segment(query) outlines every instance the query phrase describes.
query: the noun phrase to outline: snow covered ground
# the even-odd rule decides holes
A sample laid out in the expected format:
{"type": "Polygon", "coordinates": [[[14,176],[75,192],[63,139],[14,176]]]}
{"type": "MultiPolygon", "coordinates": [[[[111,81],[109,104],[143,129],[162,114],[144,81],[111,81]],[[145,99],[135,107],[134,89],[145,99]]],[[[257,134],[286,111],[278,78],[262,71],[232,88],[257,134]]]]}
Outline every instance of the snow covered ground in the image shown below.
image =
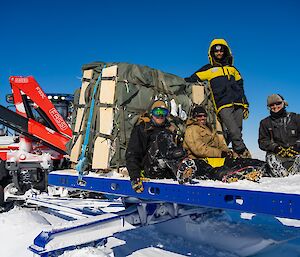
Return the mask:
{"type": "MultiPolygon", "coordinates": [[[[300,256],[300,251],[299,247],[300,243],[300,222],[292,220],[284,220],[285,224],[294,225],[290,227],[283,226],[277,219],[263,216],[255,217],[249,220],[250,215],[244,214],[245,220],[241,220],[239,213],[231,212],[233,213],[222,213],[194,218],[186,217],[159,224],[119,233],[109,239],[105,246],[93,247],[88,247],[77,250],[66,252],[60,256],[67,257],[79,257],[114,256],[118,257],[127,256],[150,257],[154,256],[171,257],[183,256],[222,257],[251,256],[255,256],[259,257],[263,256],[274,257],[300,256]],[[290,241],[284,241],[290,238],[290,241]]],[[[32,244],[34,239],[42,230],[46,230],[51,228],[51,224],[56,225],[61,224],[63,220],[43,212],[25,208],[16,207],[9,212],[0,214],[0,229],[1,233],[0,252],[0,257],[13,257],[17,256],[28,257],[34,255],[26,248],[32,244]]]]}
{"type": "MultiPolygon", "coordinates": [[[[148,257],[157,256],[170,256],[174,257],[181,256],[233,256],[238,256],[223,250],[218,250],[211,246],[196,244],[192,241],[185,241],[183,237],[163,232],[161,232],[159,226],[150,226],[118,234],[113,238],[109,238],[107,245],[104,247],[95,248],[89,247],[64,253],[60,256],[69,257],[74,257],[119,256],[143,256],[148,257]]],[[[0,229],[1,233],[0,252],[0,257],[14,257],[19,256],[26,257],[32,256],[32,253],[26,248],[32,244],[35,237],[43,230],[50,228],[50,223],[59,225],[62,221],[39,211],[16,207],[12,210],[6,213],[0,214],[0,229]]],[[[165,223],[163,229],[169,224],[165,223]]]]}
{"type": "MultiPolygon", "coordinates": [[[[106,246],[88,247],[63,253],[62,257],[79,257],[114,256],[118,257],[129,256],[147,257],[158,256],[164,257],[193,256],[212,257],[210,256],[225,257],[247,256],[266,257],[300,257],[300,221],[260,215],[254,216],[246,213],[242,213],[232,212],[224,212],[194,217],[185,217],[154,225],[118,233],[109,238],[106,246]]],[[[33,255],[27,248],[42,230],[47,230],[55,226],[63,224],[65,220],[34,209],[16,207],[8,212],[0,214],[0,257],[28,257],[33,255]]],[[[201,186],[210,186],[281,192],[300,194],[300,175],[277,179],[263,178],[260,184],[247,181],[240,181],[236,183],[228,184],[211,181],[200,181],[201,186]]],[[[105,205],[101,206],[97,204],[99,208],[107,212],[115,210],[120,207],[115,206],[111,209],[105,205]]]]}
{"type": "Polygon", "coordinates": [[[300,194],[300,174],[296,175],[279,178],[272,178],[264,177],[260,179],[259,183],[255,183],[247,181],[248,180],[243,180],[233,183],[223,183],[219,181],[204,180],[200,181],[199,185],[203,186],[207,186],[238,189],[253,190],[273,192],[286,193],[296,194],[300,194]]]}

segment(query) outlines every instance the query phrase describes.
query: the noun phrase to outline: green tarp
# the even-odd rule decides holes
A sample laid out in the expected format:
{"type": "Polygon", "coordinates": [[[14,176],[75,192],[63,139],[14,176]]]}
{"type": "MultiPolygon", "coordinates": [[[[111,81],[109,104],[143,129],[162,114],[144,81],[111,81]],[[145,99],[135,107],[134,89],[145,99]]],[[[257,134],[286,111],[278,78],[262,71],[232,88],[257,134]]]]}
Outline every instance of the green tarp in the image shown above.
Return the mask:
{"type": "MultiPolygon", "coordinates": [[[[192,84],[186,83],[184,79],[175,75],[163,72],[146,66],[124,63],[113,63],[95,62],[89,64],[83,65],[82,70],[94,70],[93,78],[90,83],[86,91],[85,97],[87,104],[85,107],[85,121],[87,121],[94,86],[100,73],[104,66],[109,67],[114,65],[118,65],[118,70],[116,80],[117,81],[114,105],[114,118],[112,135],[107,137],[112,143],[110,167],[125,166],[125,152],[132,128],[140,116],[148,110],[155,98],[159,97],[175,103],[177,108],[172,108],[172,112],[176,117],[176,112],[178,117],[174,119],[184,124],[183,118],[190,113],[192,105],[191,94],[192,96],[192,84]],[[178,108],[183,111],[178,113],[178,108]]],[[[101,86],[97,87],[95,106],[93,113],[92,125],[91,129],[87,156],[91,161],[93,152],[94,144],[95,139],[99,136],[99,123],[107,121],[101,120],[99,112],[99,106],[106,106],[99,102],[99,95],[101,91],[101,86]]],[[[78,108],[78,101],[79,97],[75,97],[77,103],[75,102],[74,116],[76,116],[76,105],[78,108]]],[[[85,128],[82,128],[82,134],[86,133],[85,128]]]]}

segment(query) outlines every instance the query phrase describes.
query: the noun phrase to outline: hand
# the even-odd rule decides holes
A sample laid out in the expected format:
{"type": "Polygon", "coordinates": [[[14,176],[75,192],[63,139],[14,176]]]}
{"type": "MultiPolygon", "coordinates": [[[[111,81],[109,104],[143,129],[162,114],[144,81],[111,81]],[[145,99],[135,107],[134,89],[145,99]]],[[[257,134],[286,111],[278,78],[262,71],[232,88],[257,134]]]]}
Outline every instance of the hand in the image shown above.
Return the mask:
{"type": "Polygon", "coordinates": [[[133,189],[136,193],[142,193],[144,190],[143,184],[141,179],[139,178],[135,178],[137,179],[133,179],[131,182],[131,185],[133,189]]]}
{"type": "Polygon", "coordinates": [[[297,150],[292,146],[286,149],[286,155],[287,157],[291,157],[291,158],[295,157],[295,156],[300,154],[298,150],[297,152],[298,148],[297,150]]]}
{"type": "Polygon", "coordinates": [[[234,154],[233,151],[229,150],[230,151],[222,151],[221,156],[223,158],[233,158],[234,154]]]}
{"type": "Polygon", "coordinates": [[[274,153],[279,156],[282,157],[287,157],[287,149],[281,146],[276,146],[274,150],[274,153]]]}
{"type": "Polygon", "coordinates": [[[249,109],[248,108],[244,108],[243,111],[243,119],[245,119],[246,120],[249,116],[249,109]]]}

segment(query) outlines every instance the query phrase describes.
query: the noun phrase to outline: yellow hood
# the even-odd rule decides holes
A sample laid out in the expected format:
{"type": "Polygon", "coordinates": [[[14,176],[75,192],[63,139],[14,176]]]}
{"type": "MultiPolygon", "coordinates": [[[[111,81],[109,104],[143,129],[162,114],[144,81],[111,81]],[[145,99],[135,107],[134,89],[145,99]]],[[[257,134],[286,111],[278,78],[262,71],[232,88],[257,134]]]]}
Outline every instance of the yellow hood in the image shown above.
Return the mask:
{"type": "Polygon", "coordinates": [[[223,39],[213,39],[209,47],[208,54],[209,61],[213,66],[214,62],[213,64],[213,59],[211,54],[212,50],[212,47],[215,45],[225,45],[223,46],[227,47],[228,51],[229,63],[231,65],[233,65],[233,58],[231,50],[227,42],[223,39]]]}

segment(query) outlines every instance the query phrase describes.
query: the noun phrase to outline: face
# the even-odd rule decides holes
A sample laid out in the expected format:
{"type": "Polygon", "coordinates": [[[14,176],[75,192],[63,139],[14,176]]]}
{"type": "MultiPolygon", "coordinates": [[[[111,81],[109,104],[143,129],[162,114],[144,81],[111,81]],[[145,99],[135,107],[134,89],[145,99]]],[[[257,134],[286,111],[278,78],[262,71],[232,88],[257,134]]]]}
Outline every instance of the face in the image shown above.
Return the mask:
{"type": "Polygon", "coordinates": [[[153,114],[152,118],[156,124],[161,125],[165,122],[166,118],[165,116],[154,116],[153,114]]]}
{"type": "Polygon", "coordinates": [[[279,112],[280,110],[284,108],[284,102],[282,101],[280,101],[269,105],[270,110],[275,113],[279,112]]]}
{"type": "Polygon", "coordinates": [[[166,118],[167,117],[169,113],[168,109],[159,107],[154,108],[151,112],[152,118],[155,123],[159,125],[161,125],[165,122],[166,118]]]}
{"type": "Polygon", "coordinates": [[[199,113],[195,118],[197,119],[198,124],[202,125],[206,125],[207,119],[207,115],[203,113],[199,113]]]}
{"type": "Polygon", "coordinates": [[[222,59],[224,54],[223,50],[216,50],[214,53],[215,58],[220,60],[221,59],[222,59]]]}

